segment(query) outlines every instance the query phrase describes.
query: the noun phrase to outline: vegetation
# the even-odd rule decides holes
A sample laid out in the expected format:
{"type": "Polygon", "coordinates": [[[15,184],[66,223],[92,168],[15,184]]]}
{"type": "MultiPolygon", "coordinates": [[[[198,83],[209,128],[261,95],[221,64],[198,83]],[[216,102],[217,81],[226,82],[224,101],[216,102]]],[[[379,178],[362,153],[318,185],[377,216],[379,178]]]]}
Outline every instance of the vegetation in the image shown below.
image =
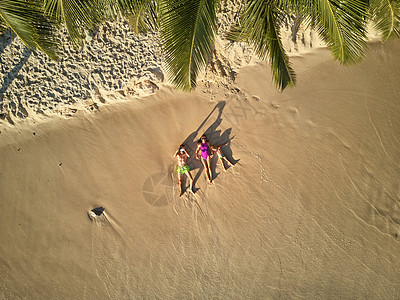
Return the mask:
{"type": "MultiPolygon", "coordinates": [[[[158,31],[161,35],[163,50],[171,82],[182,90],[189,90],[195,86],[198,73],[205,67],[212,53],[216,29],[218,8],[220,4],[218,0],[0,0],[0,29],[11,28],[29,48],[41,50],[54,60],[57,56],[57,42],[55,32],[60,26],[64,26],[74,44],[80,45],[86,31],[91,30],[106,20],[114,20],[121,17],[127,18],[136,33],[151,31],[158,31]]],[[[281,41],[280,30],[288,15],[294,15],[298,21],[314,28],[326,43],[336,59],[345,64],[361,62],[366,48],[366,34],[367,22],[373,21],[377,29],[381,32],[383,40],[400,35],[400,0],[245,0],[237,23],[231,29],[227,36],[233,42],[244,41],[253,45],[259,57],[269,62],[277,87],[282,90],[286,87],[295,85],[296,77],[281,41]]]]}

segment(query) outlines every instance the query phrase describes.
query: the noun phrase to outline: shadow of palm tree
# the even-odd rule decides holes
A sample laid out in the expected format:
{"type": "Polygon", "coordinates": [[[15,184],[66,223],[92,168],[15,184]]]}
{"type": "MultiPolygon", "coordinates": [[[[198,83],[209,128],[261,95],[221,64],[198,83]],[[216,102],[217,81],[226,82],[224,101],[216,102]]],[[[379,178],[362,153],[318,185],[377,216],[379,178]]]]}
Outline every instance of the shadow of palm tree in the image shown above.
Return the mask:
{"type": "Polygon", "coordinates": [[[2,54],[7,47],[9,45],[10,45],[13,40],[15,36],[11,29],[7,29],[6,31],[1,34],[0,35],[0,55],[2,54]]]}
{"type": "MultiPolygon", "coordinates": [[[[4,105],[3,101],[4,95],[8,88],[12,83],[16,77],[17,77],[19,72],[28,60],[31,54],[31,51],[26,47],[24,47],[23,54],[23,56],[19,62],[14,67],[4,78],[2,84],[0,88],[0,111],[2,111],[4,105]]],[[[23,106],[21,102],[21,100],[18,96],[18,110],[24,114],[19,117],[22,117],[27,114],[26,110],[23,106]]],[[[15,103],[11,103],[11,111],[12,111],[15,116],[17,108],[15,103]]]]}

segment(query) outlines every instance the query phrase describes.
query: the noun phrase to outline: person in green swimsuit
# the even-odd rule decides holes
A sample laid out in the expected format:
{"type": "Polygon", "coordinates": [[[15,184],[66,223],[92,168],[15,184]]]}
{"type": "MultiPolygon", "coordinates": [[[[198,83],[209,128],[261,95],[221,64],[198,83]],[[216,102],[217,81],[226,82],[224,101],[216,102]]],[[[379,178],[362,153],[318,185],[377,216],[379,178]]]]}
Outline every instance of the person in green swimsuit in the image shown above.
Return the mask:
{"type": "Polygon", "coordinates": [[[225,160],[229,166],[234,167],[234,164],[229,161],[225,156],[221,149],[224,146],[228,144],[226,143],[219,146],[211,146],[211,149],[215,156],[215,154],[217,154],[222,166],[224,169],[225,172],[226,170],[226,169],[223,161],[225,160]]]}
{"type": "Polygon", "coordinates": [[[183,182],[183,176],[186,174],[190,180],[190,184],[189,191],[193,193],[194,193],[193,186],[193,178],[190,172],[190,168],[187,163],[187,158],[190,157],[186,150],[184,145],[180,145],[174,156],[174,157],[178,158],[178,166],[177,170],[178,174],[179,186],[180,192],[179,197],[182,196],[183,192],[183,186],[182,188],[183,182]]]}

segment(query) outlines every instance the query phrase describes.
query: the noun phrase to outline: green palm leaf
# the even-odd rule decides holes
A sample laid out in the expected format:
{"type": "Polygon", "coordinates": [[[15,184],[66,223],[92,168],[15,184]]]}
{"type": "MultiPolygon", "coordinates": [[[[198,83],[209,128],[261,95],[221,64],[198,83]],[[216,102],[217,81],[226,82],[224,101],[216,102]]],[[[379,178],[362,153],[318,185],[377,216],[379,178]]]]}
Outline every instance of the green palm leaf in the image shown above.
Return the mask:
{"type": "Polygon", "coordinates": [[[158,7],[156,2],[151,0],[135,0],[129,8],[129,13],[125,15],[131,27],[134,31],[137,34],[151,32],[157,30],[159,26],[158,21],[158,16],[157,9],[158,7]]]}
{"type": "Polygon", "coordinates": [[[95,17],[93,19],[93,23],[97,24],[98,23],[106,21],[112,21],[119,17],[121,14],[119,4],[120,3],[116,0],[91,0],[90,2],[90,6],[92,10],[95,15],[92,17],[96,16],[97,14],[97,21],[95,17]]]}
{"type": "Polygon", "coordinates": [[[393,37],[400,37],[400,1],[396,0],[370,0],[371,17],[375,24],[375,28],[381,32],[383,40],[393,37]]]}
{"type": "Polygon", "coordinates": [[[5,25],[13,30],[16,34],[29,48],[33,49],[38,48],[48,55],[51,59],[57,59],[56,50],[57,41],[54,36],[52,24],[44,17],[43,13],[38,6],[36,1],[30,0],[25,1],[23,0],[2,0],[0,3],[0,18],[5,25]]]}
{"type": "Polygon", "coordinates": [[[91,30],[100,20],[98,10],[95,9],[96,5],[95,1],[81,0],[44,0],[44,12],[59,23],[64,24],[73,43],[78,45],[82,44],[83,35],[85,30],[91,30]]]}
{"type": "Polygon", "coordinates": [[[162,47],[167,65],[167,70],[172,82],[178,87],[184,90],[189,90],[196,85],[196,79],[200,70],[205,67],[207,60],[212,54],[213,45],[216,28],[216,8],[217,0],[178,0],[174,1],[160,0],[160,18],[161,33],[163,41],[162,47]]]}
{"type": "Polygon", "coordinates": [[[8,26],[7,25],[1,17],[0,18],[0,33],[2,33],[8,29],[8,26]]]}
{"type": "Polygon", "coordinates": [[[274,81],[277,87],[281,90],[285,89],[288,85],[292,87],[297,79],[282,44],[279,30],[284,18],[284,14],[280,10],[276,4],[270,1],[259,0],[249,2],[240,20],[240,24],[234,26],[228,34],[227,38],[233,41],[246,41],[253,45],[259,58],[270,61],[271,69],[274,76],[274,81]]]}
{"type": "Polygon", "coordinates": [[[312,1],[302,0],[304,9],[300,12],[309,16],[312,23],[315,28],[326,43],[333,54],[334,58],[345,64],[350,63],[356,63],[362,60],[364,51],[366,47],[366,32],[367,6],[365,2],[361,0],[316,0],[312,1]]]}

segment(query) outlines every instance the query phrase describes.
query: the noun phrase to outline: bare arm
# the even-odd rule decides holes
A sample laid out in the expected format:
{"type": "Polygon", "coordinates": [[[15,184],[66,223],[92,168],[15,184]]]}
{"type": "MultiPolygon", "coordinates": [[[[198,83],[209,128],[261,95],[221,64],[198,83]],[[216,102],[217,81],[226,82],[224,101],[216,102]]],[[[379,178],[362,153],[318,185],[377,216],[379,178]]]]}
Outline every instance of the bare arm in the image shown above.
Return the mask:
{"type": "Polygon", "coordinates": [[[207,142],[209,155],[212,155],[212,150],[211,146],[209,142],[207,142]]]}
{"type": "Polygon", "coordinates": [[[195,154],[196,154],[196,158],[199,159],[199,155],[198,154],[200,150],[200,145],[197,145],[197,148],[195,154]]]}
{"type": "Polygon", "coordinates": [[[187,157],[191,157],[190,156],[184,148],[184,151],[187,157]]]}

